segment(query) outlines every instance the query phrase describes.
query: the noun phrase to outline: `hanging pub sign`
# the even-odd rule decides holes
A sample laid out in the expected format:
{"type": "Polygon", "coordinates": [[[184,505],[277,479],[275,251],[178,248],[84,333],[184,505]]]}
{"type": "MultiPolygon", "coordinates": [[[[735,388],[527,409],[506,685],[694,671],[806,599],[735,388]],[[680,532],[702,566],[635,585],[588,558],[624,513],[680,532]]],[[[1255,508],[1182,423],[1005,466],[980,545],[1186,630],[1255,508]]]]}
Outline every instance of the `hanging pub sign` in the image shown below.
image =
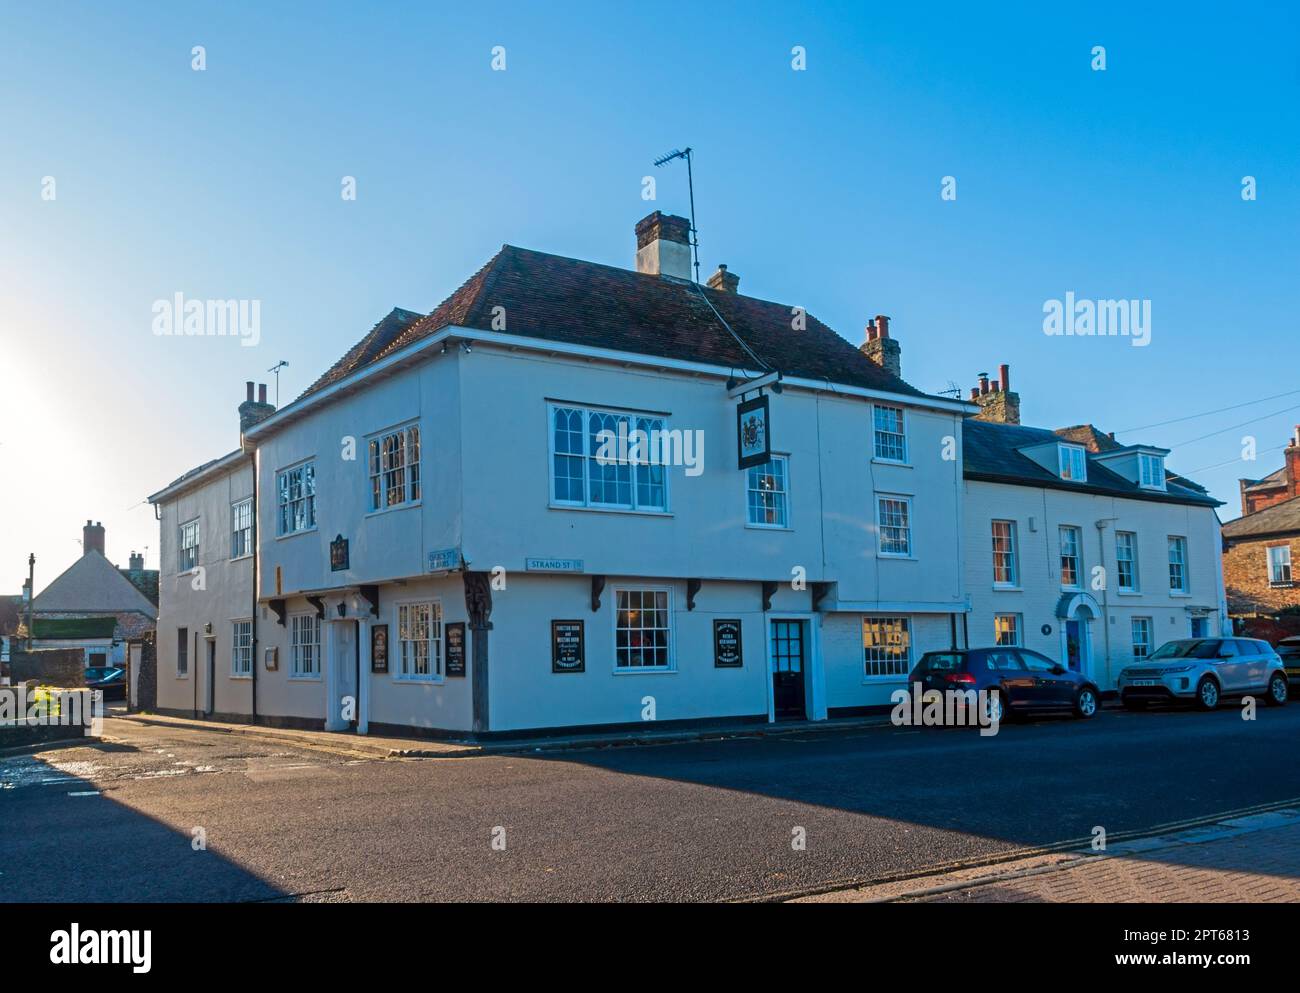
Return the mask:
{"type": "Polygon", "coordinates": [[[348,540],[340,534],[329,544],[331,571],[341,571],[349,569],[350,565],[348,540]]]}
{"type": "Polygon", "coordinates": [[[552,673],[576,672],[580,673],[585,671],[585,654],[584,621],[580,620],[553,620],[551,624],[552,630],[552,673]]]}
{"type": "Polygon", "coordinates": [[[741,402],[737,408],[738,467],[743,470],[753,466],[766,464],[771,459],[768,395],[762,394],[757,397],[741,402]]]}
{"type": "Polygon", "coordinates": [[[446,677],[466,677],[466,624],[462,622],[447,623],[445,630],[446,640],[446,677]]]}
{"type": "Polygon", "coordinates": [[[386,674],[388,670],[388,624],[376,624],[371,626],[371,673],[386,674]]]}
{"type": "Polygon", "coordinates": [[[741,634],[742,627],[740,619],[715,619],[713,623],[714,631],[715,668],[743,667],[742,639],[741,634]]]}

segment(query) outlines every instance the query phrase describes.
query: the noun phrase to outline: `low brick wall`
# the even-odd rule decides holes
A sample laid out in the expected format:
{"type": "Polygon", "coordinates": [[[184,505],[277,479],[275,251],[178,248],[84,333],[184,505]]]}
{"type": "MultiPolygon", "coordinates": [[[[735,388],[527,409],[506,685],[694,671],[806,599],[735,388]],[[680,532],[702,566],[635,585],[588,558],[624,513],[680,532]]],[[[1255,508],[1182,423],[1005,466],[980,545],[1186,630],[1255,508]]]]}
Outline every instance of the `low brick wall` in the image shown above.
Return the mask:
{"type": "Polygon", "coordinates": [[[79,649],[51,649],[28,652],[24,651],[11,651],[10,678],[13,683],[26,682],[70,688],[85,686],[84,665],[84,653],[79,649]]]}

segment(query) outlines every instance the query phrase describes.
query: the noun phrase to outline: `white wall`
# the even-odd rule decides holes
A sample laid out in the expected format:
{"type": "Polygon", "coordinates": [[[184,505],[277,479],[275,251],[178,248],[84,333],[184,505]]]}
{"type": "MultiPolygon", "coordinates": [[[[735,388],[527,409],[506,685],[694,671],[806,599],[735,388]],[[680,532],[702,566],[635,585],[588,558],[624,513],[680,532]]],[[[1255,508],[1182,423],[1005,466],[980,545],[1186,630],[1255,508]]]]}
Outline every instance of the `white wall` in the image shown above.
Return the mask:
{"type": "MultiPolygon", "coordinates": [[[[1054,612],[1064,590],[1060,584],[1059,527],[1068,524],[1080,530],[1083,585],[1099,604],[1106,603],[1109,620],[1100,619],[1092,625],[1094,677],[1103,690],[1113,689],[1117,673],[1132,661],[1131,618],[1148,616],[1153,622],[1153,650],[1165,641],[1190,636],[1190,607],[1219,609],[1221,582],[1219,525],[1213,508],[978,481],[966,481],[964,544],[968,586],[972,603],[969,633],[971,646],[993,645],[995,613],[1023,614],[1023,645],[1062,662],[1061,621],[1054,612]],[[994,589],[991,526],[993,520],[1015,520],[1018,538],[1019,589],[994,589]],[[1115,531],[1135,531],[1138,544],[1139,593],[1120,593],[1115,572],[1115,531]],[[1169,591],[1167,537],[1186,536],[1188,545],[1188,595],[1174,594],[1169,591]],[[1092,569],[1104,564],[1109,587],[1105,595],[1091,588],[1092,569]],[[1097,520],[1108,519],[1099,547],[1097,520]],[[1106,664],[1106,634],[1109,632],[1110,664],[1106,664]],[[1050,635],[1040,633],[1044,623],[1052,626],[1050,635]]],[[[1217,616],[1209,618],[1210,634],[1219,633],[1217,616]]]]}

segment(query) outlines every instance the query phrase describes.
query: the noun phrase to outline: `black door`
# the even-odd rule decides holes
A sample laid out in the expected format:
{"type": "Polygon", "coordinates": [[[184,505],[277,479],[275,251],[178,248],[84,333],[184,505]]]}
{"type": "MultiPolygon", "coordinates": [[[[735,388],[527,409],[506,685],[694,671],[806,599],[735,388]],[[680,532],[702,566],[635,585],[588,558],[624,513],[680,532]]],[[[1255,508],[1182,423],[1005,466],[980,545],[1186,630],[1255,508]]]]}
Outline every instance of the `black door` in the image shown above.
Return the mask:
{"type": "Polygon", "coordinates": [[[779,720],[799,720],[805,718],[804,645],[804,622],[773,620],[771,624],[773,684],[775,718],[779,720]]]}

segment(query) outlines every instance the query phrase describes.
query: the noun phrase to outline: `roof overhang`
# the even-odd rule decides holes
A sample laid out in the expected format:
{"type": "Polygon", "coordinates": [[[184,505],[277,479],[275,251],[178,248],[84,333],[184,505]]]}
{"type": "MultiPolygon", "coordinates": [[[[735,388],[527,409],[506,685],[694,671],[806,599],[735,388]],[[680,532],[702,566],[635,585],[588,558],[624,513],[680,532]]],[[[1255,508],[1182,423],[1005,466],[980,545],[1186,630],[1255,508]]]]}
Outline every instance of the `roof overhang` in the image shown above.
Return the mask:
{"type": "MultiPolygon", "coordinates": [[[[455,326],[448,326],[350,374],[320,390],[299,398],[247,430],[243,439],[253,442],[267,437],[319,408],[443,351],[445,346],[462,342],[607,362],[624,366],[631,365],[692,375],[709,375],[725,381],[736,374],[735,368],[626,351],[571,344],[534,337],[455,326]]],[[[978,413],[978,405],[942,397],[897,393],[798,377],[782,377],[782,386],[857,398],[887,400],[892,404],[965,415],[978,413]]],[[[762,370],[752,370],[750,375],[760,375],[762,370]]]]}
{"type": "Polygon", "coordinates": [[[198,472],[182,477],[163,489],[147,497],[147,503],[156,504],[165,499],[171,498],[227,472],[244,461],[246,457],[241,449],[215,461],[198,472]]]}

